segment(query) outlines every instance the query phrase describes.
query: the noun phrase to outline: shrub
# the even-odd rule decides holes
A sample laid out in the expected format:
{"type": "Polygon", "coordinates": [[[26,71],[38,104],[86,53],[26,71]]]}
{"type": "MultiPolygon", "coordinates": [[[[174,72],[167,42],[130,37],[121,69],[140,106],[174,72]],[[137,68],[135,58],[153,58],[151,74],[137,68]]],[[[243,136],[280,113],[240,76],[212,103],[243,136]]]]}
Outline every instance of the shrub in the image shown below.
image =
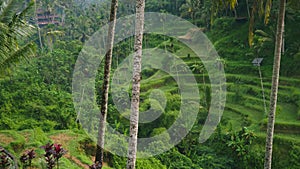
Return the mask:
{"type": "Polygon", "coordinates": [[[48,141],[49,141],[48,137],[47,137],[41,128],[36,128],[33,130],[34,134],[34,140],[35,140],[44,144],[48,141]]]}
{"type": "Polygon", "coordinates": [[[214,25],[213,25],[215,29],[222,30],[226,31],[227,29],[229,32],[235,22],[234,18],[230,17],[221,17],[223,18],[219,18],[215,20],[214,25]]]}
{"type": "Polygon", "coordinates": [[[0,124],[0,130],[8,130],[15,129],[16,125],[15,126],[15,121],[9,118],[2,116],[1,115],[0,124]]]}
{"type": "Polygon", "coordinates": [[[121,157],[116,155],[109,154],[112,155],[111,161],[109,161],[109,165],[113,167],[114,168],[118,169],[122,169],[125,168],[126,164],[126,159],[125,157],[121,157]]]}
{"type": "Polygon", "coordinates": [[[80,147],[81,148],[85,151],[85,154],[93,156],[91,155],[93,155],[97,152],[94,151],[96,150],[96,146],[92,139],[88,137],[85,138],[79,141],[80,147]]]}
{"type": "Polygon", "coordinates": [[[289,164],[295,168],[299,168],[300,166],[300,147],[295,145],[293,145],[292,149],[289,154],[290,160],[292,162],[289,164]]]}
{"type": "Polygon", "coordinates": [[[36,154],[33,148],[32,150],[28,150],[24,153],[23,154],[20,158],[20,160],[23,165],[23,167],[31,167],[32,163],[32,161],[36,156],[36,154]]]}
{"type": "Polygon", "coordinates": [[[12,148],[14,152],[18,153],[22,151],[25,147],[25,142],[23,141],[15,141],[10,143],[10,147],[12,148]]]}
{"type": "Polygon", "coordinates": [[[4,168],[2,169],[10,168],[11,164],[12,166],[12,161],[9,157],[9,156],[3,153],[0,153],[0,167],[1,169],[4,168]]]}
{"type": "Polygon", "coordinates": [[[139,169],[158,169],[156,168],[163,169],[167,169],[167,167],[165,165],[161,164],[161,163],[158,159],[154,158],[149,158],[147,159],[138,159],[137,161],[136,168],[139,169]]]}
{"type": "Polygon", "coordinates": [[[196,167],[193,163],[191,159],[186,156],[182,154],[175,148],[174,148],[156,157],[162,162],[162,164],[166,165],[168,169],[176,169],[180,168],[181,169],[200,168],[199,166],[196,167]]]}
{"type": "Polygon", "coordinates": [[[44,130],[42,131],[48,132],[54,129],[55,126],[57,126],[57,123],[53,121],[47,120],[45,120],[45,122],[44,120],[41,126],[41,128],[44,130]]]}
{"type": "Polygon", "coordinates": [[[39,122],[35,121],[37,120],[31,119],[27,119],[19,123],[19,125],[18,130],[33,129],[39,126],[39,122]]]}
{"type": "Polygon", "coordinates": [[[67,151],[63,148],[62,148],[61,144],[53,144],[47,143],[47,144],[41,147],[41,148],[45,150],[45,155],[44,153],[46,164],[47,164],[47,168],[50,169],[54,168],[56,162],[57,168],[59,168],[59,160],[63,155],[67,153],[67,151]]]}

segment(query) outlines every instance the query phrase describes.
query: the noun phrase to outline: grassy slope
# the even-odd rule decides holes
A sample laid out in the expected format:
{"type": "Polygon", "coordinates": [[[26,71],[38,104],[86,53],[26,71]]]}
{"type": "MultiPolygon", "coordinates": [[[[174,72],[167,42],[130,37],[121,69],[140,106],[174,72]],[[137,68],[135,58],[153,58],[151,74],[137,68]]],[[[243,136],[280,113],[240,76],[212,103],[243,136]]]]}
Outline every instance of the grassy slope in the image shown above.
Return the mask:
{"type": "MultiPolygon", "coordinates": [[[[0,131],[0,144],[11,152],[18,158],[25,150],[31,149],[35,149],[37,153],[37,157],[33,160],[33,166],[37,168],[41,168],[43,164],[43,155],[44,151],[40,147],[45,144],[49,142],[55,143],[62,144],[63,148],[69,151],[61,158],[60,163],[60,168],[64,169],[79,169],[77,168],[89,169],[88,165],[92,164],[93,157],[86,154],[80,143],[84,138],[88,138],[86,134],[82,132],[69,130],[54,131],[50,133],[43,133],[43,131],[39,129],[33,129],[35,130],[13,131],[0,131]]],[[[109,167],[105,166],[104,169],[109,169],[109,167]]]]}

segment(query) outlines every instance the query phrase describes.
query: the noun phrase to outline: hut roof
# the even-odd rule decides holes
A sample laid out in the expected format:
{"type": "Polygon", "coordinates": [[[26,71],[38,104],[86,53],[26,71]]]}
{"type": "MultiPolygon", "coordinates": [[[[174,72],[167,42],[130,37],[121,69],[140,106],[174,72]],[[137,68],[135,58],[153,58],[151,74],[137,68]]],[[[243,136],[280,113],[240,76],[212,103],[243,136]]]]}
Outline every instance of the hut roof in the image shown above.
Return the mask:
{"type": "Polygon", "coordinates": [[[255,58],[252,62],[253,65],[256,66],[260,66],[263,60],[263,58],[255,58]]]}

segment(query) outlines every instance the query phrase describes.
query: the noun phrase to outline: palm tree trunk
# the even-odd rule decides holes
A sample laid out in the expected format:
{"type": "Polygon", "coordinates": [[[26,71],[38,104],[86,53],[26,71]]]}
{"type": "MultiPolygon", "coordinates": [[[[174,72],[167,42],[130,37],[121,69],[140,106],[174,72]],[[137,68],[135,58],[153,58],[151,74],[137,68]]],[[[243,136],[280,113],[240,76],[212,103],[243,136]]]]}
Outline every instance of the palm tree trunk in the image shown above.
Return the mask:
{"type": "Polygon", "coordinates": [[[99,125],[98,136],[97,149],[96,153],[95,162],[97,162],[97,161],[101,164],[103,164],[104,141],[105,134],[107,110],[108,102],[108,94],[109,88],[110,74],[112,58],[113,46],[114,41],[114,37],[116,21],[116,16],[118,5],[118,0],[112,0],[111,5],[110,19],[107,42],[107,47],[106,45],[107,52],[105,56],[104,78],[103,83],[102,89],[101,104],[101,112],[99,125]]]}
{"type": "Polygon", "coordinates": [[[135,36],[134,52],[135,51],[133,62],[133,75],[132,96],[131,104],[130,125],[130,132],[129,143],[128,152],[127,169],[134,169],[136,161],[137,145],[138,124],[139,114],[140,89],[141,71],[142,48],[143,37],[144,25],[144,16],[145,0],[136,0],[136,15],[135,36]]]}
{"type": "MultiPolygon", "coordinates": [[[[285,38],[284,29],[283,31],[282,44],[282,53],[284,56],[285,52],[285,38]]],[[[284,23],[283,22],[283,24],[284,24],[284,23]]]]}
{"type": "Polygon", "coordinates": [[[265,117],[267,115],[267,111],[266,104],[265,95],[263,81],[262,77],[261,68],[260,67],[262,66],[258,65],[259,74],[261,85],[262,93],[263,97],[264,107],[265,117]]]}
{"type": "Polygon", "coordinates": [[[43,46],[42,41],[40,29],[38,22],[37,7],[36,3],[38,2],[34,1],[35,9],[34,13],[35,12],[36,26],[37,26],[39,41],[40,47],[43,51],[43,46]]]}
{"type": "Polygon", "coordinates": [[[239,18],[238,17],[237,11],[235,7],[233,10],[234,11],[235,19],[239,18]]]}
{"type": "Polygon", "coordinates": [[[250,16],[249,4],[248,0],[246,0],[247,10],[248,18],[249,20],[250,16]]]}
{"type": "Polygon", "coordinates": [[[268,119],[267,131],[266,146],[266,151],[265,158],[264,169],[271,169],[272,157],[273,137],[274,132],[275,116],[276,106],[277,102],[277,98],[279,79],[280,63],[282,46],[282,42],[284,26],[284,20],[285,12],[286,0],[280,0],[280,10],[279,10],[277,27],[276,40],[275,44],[274,61],[273,69],[272,86],[270,100],[270,109],[268,119]]]}

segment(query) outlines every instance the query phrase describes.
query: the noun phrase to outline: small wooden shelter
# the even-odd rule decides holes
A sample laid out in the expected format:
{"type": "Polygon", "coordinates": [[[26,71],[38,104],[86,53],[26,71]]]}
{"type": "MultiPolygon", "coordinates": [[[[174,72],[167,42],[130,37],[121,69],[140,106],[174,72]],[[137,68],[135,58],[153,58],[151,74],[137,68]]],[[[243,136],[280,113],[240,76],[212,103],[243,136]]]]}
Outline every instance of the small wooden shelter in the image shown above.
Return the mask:
{"type": "Polygon", "coordinates": [[[263,58],[255,58],[252,62],[253,66],[261,66],[261,64],[263,60],[263,58]]]}

